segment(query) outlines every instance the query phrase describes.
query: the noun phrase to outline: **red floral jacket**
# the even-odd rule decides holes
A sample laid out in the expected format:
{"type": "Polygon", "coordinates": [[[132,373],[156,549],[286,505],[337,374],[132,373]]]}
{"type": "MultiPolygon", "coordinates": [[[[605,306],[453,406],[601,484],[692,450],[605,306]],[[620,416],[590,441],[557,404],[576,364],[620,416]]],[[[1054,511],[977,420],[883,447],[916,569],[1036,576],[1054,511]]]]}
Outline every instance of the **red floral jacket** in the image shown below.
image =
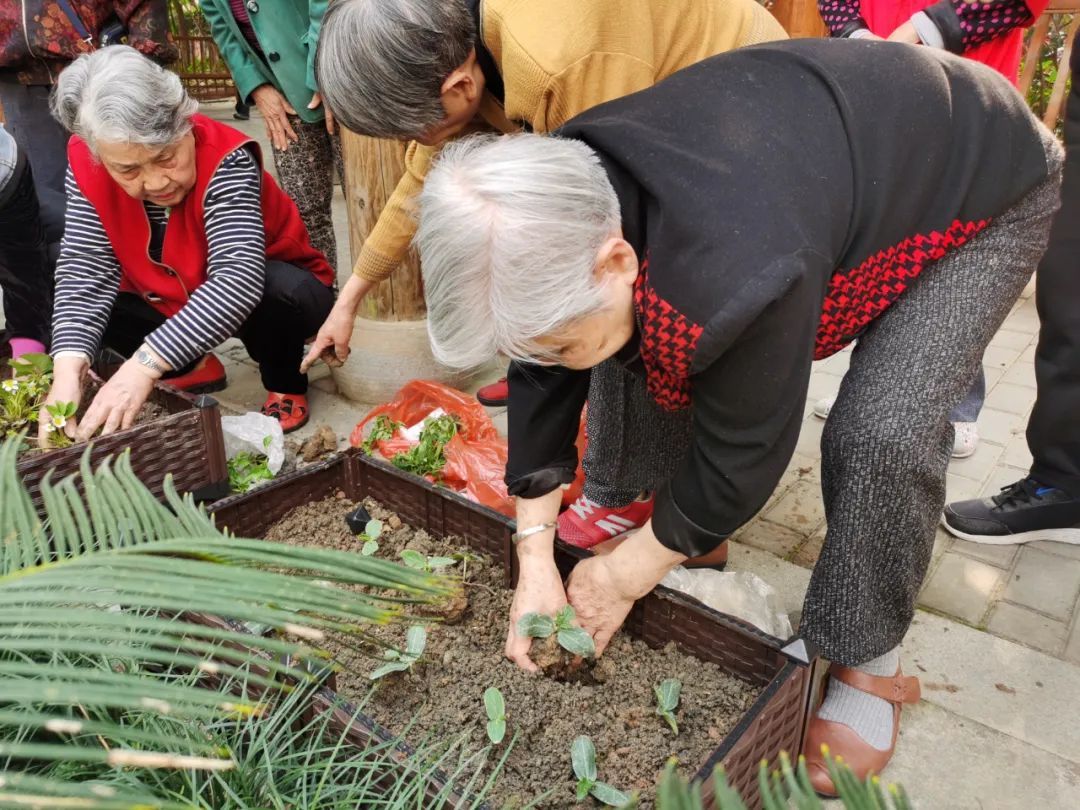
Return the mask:
{"type": "MultiPolygon", "coordinates": [[[[62,69],[76,57],[93,49],[92,45],[84,42],[60,3],[55,0],[0,0],[0,70],[16,70],[20,81],[25,84],[51,84],[62,69]]],[[[178,53],[168,34],[167,0],[69,0],[70,5],[78,14],[83,26],[95,42],[104,24],[114,15],[128,28],[128,44],[164,65],[176,60],[178,53]]]]}

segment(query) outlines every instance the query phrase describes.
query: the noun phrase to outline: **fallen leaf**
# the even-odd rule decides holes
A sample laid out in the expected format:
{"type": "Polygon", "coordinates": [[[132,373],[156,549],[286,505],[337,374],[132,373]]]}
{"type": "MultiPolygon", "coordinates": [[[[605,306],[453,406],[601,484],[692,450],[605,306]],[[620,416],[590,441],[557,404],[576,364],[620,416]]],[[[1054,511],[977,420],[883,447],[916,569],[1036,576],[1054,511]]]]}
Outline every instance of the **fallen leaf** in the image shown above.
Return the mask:
{"type": "Polygon", "coordinates": [[[1002,683],[995,683],[995,688],[999,691],[1008,694],[1016,695],[1016,690],[1002,683]]]}

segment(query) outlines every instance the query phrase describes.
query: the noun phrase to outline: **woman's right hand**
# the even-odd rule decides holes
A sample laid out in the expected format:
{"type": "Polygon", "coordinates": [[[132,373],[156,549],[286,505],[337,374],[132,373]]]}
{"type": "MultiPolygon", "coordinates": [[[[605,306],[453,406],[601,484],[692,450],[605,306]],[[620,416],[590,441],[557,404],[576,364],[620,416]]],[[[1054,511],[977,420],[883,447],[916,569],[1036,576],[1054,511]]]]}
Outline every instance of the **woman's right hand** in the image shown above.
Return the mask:
{"type": "Polygon", "coordinates": [[[270,140],[274,148],[280,151],[284,151],[288,148],[290,140],[295,143],[299,140],[288,119],[289,115],[297,115],[296,111],[276,88],[269,84],[263,84],[256,88],[251,95],[264,120],[270,140]]]}
{"type": "MultiPolygon", "coordinates": [[[[72,402],[78,405],[81,401],[83,381],[88,364],[83,358],[64,357],[54,360],[53,381],[44,403],[39,413],[38,426],[38,444],[41,449],[51,449],[51,418],[46,406],[61,402],[72,402]]],[[[62,431],[70,438],[74,439],[76,428],[76,419],[72,417],[67,419],[62,431]]]]}
{"type": "Polygon", "coordinates": [[[505,656],[524,670],[535,673],[539,668],[529,657],[532,639],[518,634],[517,627],[519,620],[529,613],[538,613],[553,616],[568,603],[563,581],[552,556],[546,560],[536,560],[526,563],[523,558],[519,571],[518,582],[510,610],[508,634],[505,649],[505,656]]]}
{"type": "Polygon", "coordinates": [[[350,342],[355,323],[355,315],[335,306],[318,332],[300,367],[300,372],[305,373],[321,357],[330,367],[341,367],[348,358],[350,351],[350,342]]]}

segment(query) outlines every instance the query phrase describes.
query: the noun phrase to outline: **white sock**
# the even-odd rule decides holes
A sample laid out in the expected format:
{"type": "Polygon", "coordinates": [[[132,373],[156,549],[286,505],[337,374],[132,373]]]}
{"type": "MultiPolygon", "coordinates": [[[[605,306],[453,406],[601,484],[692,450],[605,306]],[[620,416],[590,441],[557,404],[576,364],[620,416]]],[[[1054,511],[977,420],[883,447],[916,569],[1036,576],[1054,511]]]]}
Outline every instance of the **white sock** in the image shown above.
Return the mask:
{"type": "MultiPolygon", "coordinates": [[[[818,718],[847,725],[864,741],[878,750],[887,751],[892,744],[893,726],[893,705],[887,701],[856,689],[835,679],[828,681],[826,697],[818,712],[818,718]]],[[[868,675],[891,677],[896,673],[898,664],[898,647],[879,657],[853,668],[868,675]]]]}

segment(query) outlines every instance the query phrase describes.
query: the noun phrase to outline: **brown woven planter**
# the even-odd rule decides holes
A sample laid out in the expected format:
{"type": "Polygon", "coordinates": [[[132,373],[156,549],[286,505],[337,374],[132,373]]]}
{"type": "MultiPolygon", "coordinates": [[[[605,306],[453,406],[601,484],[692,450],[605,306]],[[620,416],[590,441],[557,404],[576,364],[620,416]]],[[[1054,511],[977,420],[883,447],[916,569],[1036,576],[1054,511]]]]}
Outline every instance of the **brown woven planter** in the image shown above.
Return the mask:
{"type": "MultiPolygon", "coordinates": [[[[229,493],[228,477],[218,404],[211,396],[192,396],[163,383],[157,383],[149,399],[169,412],[167,416],[138,424],[129,429],[92,440],[90,454],[91,466],[95,468],[109,456],[116,456],[130,447],[132,467],[137,477],[158,497],[162,496],[164,477],[171,472],[174,485],[179,493],[191,492],[198,500],[213,500],[229,493]]],[[[41,507],[40,484],[45,475],[51,473],[51,480],[56,481],[77,471],[88,445],[81,444],[30,457],[18,463],[17,472],[37,507],[41,507]]]]}
{"type": "MultiPolygon", "coordinates": [[[[706,801],[712,798],[711,776],[715,765],[723,765],[730,784],[741,792],[749,808],[761,807],[756,780],[760,761],[775,760],[781,751],[799,753],[805,731],[815,657],[802,640],[785,642],[667,588],[658,587],[634,607],[623,629],[656,648],[673,641],[685,652],[715,664],[736,677],[764,688],[752,707],[698,771],[697,777],[705,782],[706,801]]],[[[502,561],[508,587],[514,582],[516,562],[512,549],[513,520],[353,450],[331,460],[281,478],[250,493],[225,498],[212,506],[218,525],[240,536],[259,537],[293,508],[341,492],[355,500],[370,496],[398,514],[405,523],[438,536],[456,535],[475,549],[502,561]]],[[[388,734],[375,721],[362,715],[352,719],[356,710],[328,688],[315,696],[313,712],[331,712],[331,729],[359,745],[388,734]]],[[[560,544],[556,559],[565,574],[581,553],[560,544]]],[[[435,779],[428,794],[437,797],[445,782],[435,779]]]]}

